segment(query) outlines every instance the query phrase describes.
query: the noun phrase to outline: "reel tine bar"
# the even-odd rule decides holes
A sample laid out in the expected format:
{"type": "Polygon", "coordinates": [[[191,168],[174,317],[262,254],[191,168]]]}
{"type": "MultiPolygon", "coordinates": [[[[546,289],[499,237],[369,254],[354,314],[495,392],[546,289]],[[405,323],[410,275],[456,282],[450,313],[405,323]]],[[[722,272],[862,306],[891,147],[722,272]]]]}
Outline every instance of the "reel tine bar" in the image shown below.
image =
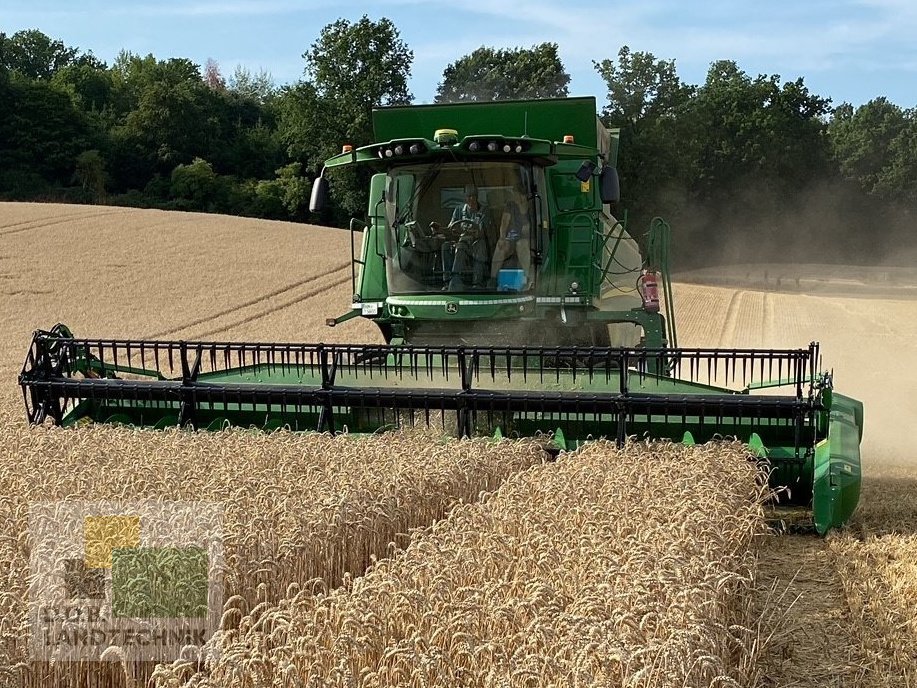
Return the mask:
{"type": "Polygon", "coordinates": [[[355,410],[376,415],[382,425],[399,424],[402,415],[429,425],[432,411],[456,413],[458,435],[472,435],[479,419],[542,422],[572,422],[599,427],[619,441],[645,427],[733,428],[749,422],[794,428],[797,447],[806,444],[818,401],[814,391],[819,352],[817,343],[800,350],[607,348],[601,347],[468,347],[323,345],[291,343],[199,342],[69,338],[50,332],[35,332],[19,378],[29,422],[40,423],[49,418],[59,424],[84,401],[112,409],[137,407],[177,412],[179,424],[192,423],[201,409],[286,415],[313,411],[317,420],[312,429],[333,432],[342,430],[355,410]],[[723,389],[730,381],[747,386],[765,382],[774,372],[794,387],[792,396],[754,396],[723,389]],[[672,379],[708,386],[678,391],[672,379]]]}

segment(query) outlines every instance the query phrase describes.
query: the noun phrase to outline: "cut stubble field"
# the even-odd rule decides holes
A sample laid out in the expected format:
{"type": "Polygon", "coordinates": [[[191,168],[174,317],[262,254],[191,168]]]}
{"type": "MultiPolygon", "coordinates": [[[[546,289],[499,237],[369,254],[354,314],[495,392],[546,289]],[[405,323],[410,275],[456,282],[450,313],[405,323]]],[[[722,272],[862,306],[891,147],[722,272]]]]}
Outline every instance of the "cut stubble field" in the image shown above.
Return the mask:
{"type": "Polygon", "coordinates": [[[917,683],[917,625],[914,621],[914,602],[917,598],[917,458],[908,434],[917,416],[917,366],[917,302],[909,285],[870,280],[876,268],[833,266],[785,266],[779,271],[770,266],[769,285],[751,268],[735,268],[732,280],[719,278],[716,286],[684,282],[675,287],[680,343],[687,346],[804,347],[811,341],[820,342],[824,365],[833,370],[836,390],[865,402],[865,430],[862,448],[863,488],[859,508],[848,527],[819,541],[797,536],[772,538],[763,546],[761,566],[762,582],[769,578],[785,591],[786,621],[765,660],[777,686],[908,686],[917,683]],[[797,290],[795,276],[802,276],[800,283],[818,285],[811,293],[797,290]],[[785,275],[778,290],[775,277],[785,275]],[[883,282],[887,293],[878,293],[883,282]]]}
{"type": "MultiPolygon", "coordinates": [[[[903,437],[917,413],[912,393],[917,377],[909,363],[917,356],[917,300],[840,289],[827,289],[838,269],[827,269],[812,294],[759,283],[676,284],[680,344],[688,346],[799,347],[818,339],[839,390],[866,403],[863,498],[851,526],[822,540],[807,535],[758,535],[754,476],[734,476],[735,491],[701,482],[684,463],[714,459],[644,456],[653,494],[667,489],[666,481],[652,483],[658,466],[695,509],[710,500],[698,491],[715,489],[720,500],[744,499],[747,524],[726,550],[701,518],[695,543],[716,574],[749,581],[706,603],[720,610],[687,625],[673,622],[671,601],[652,611],[650,597],[621,598],[621,607],[597,605],[597,592],[613,590],[613,580],[584,578],[568,590],[537,574],[540,560],[586,572],[605,565],[646,587],[652,584],[613,548],[630,537],[641,542],[641,525],[678,551],[678,538],[662,524],[649,525],[645,515],[668,507],[648,500],[616,533],[591,517],[580,522],[611,540],[589,539],[590,552],[564,549],[571,535],[557,514],[584,499],[605,505],[626,471],[591,484],[581,477],[577,493],[565,495],[577,463],[546,464],[538,443],[450,442],[406,434],[390,441],[404,461],[394,463],[381,444],[351,459],[346,439],[243,433],[193,437],[178,431],[157,434],[98,427],[68,431],[26,428],[15,380],[32,330],[64,321],[78,336],[273,341],[380,342],[376,329],[361,319],[327,329],[324,319],[347,311],[351,296],[349,232],[297,224],[182,213],[95,207],[0,203],[0,432],[4,454],[0,505],[12,510],[0,540],[12,565],[1,582],[0,610],[5,628],[22,628],[22,561],[28,562],[22,510],[29,500],[80,497],[138,496],[179,499],[237,495],[264,510],[257,486],[270,484],[283,505],[260,519],[235,512],[229,545],[244,551],[260,533],[259,546],[238,558],[224,650],[239,663],[212,666],[216,686],[243,675],[285,681],[325,672],[336,677],[318,685],[387,685],[386,675],[424,682],[448,669],[459,682],[488,655],[492,672],[467,685],[529,685],[538,672],[587,685],[590,674],[612,685],[665,685],[902,686],[917,682],[917,630],[911,606],[917,595],[917,465],[903,437]],[[364,627],[362,647],[340,637],[329,651],[317,620],[364,618],[375,594],[401,585],[406,600],[428,599],[430,608],[406,606],[397,613],[418,615],[412,631],[376,610],[378,624],[403,637],[400,646],[364,627]],[[442,640],[463,617],[462,578],[438,578],[417,562],[447,562],[471,525],[480,530],[481,571],[463,571],[484,596],[465,646],[442,640]],[[316,559],[296,545],[296,535],[311,527],[331,535],[335,527],[379,535],[370,541],[339,534],[326,537],[357,549],[336,551],[332,573],[276,565],[316,559]],[[498,506],[511,503],[515,518],[539,518],[535,504],[515,513],[520,499],[556,500],[554,521],[546,514],[543,533],[511,533],[498,506]],[[517,575],[494,579],[506,556],[497,545],[511,536],[530,549],[533,587],[527,590],[517,575]],[[486,633],[515,628],[504,615],[527,599],[537,637],[488,646],[486,633]],[[298,509],[296,481],[312,483],[311,504],[337,505],[337,511],[298,509]],[[358,459],[373,469],[345,468],[364,475],[361,483],[344,483],[334,470],[358,459]],[[409,549],[360,576],[371,556],[385,556],[392,540],[409,549]],[[305,578],[323,577],[329,594],[304,595],[305,578]],[[640,659],[640,645],[666,661],[665,671],[640,659]],[[715,630],[728,619],[748,629],[749,637],[715,630]],[[416,518],[405,521],[393,505],[417,504],[416,518]],[[408,541],[396,534],[439,522],[408,541]],[[583,653],[567,657],[546,638],[583,653]],[[594,638],[579,647],[570,639],[578,633],[594,638]],[[166,467],[144,472],[150,456],[166,467]],[[339,466],[324,464],[329,454],[343,457],[339,466]],[[337,588],[344,571],[359,577],[337,588]],[[301,657],[306,647],[317,659],[310,665],[301,657]],[[259,629],[269,622],[272,630],[270,643],[259,629]],[[427,484],[420,495],[410,476],[427,484]],[[479,503],[479,490],[494,492],[479,503]],[[688,673],[672,669],[687,661],[688,673]],[[678,645],[694,637],[693,649],[678,645]]],[[[23,646],[13,632],[4,642],[0,685],[43,684],[41,668],[23,669],[23,646]]],[[[119,685],[122,670],[82,666],[54,676],[65,684],[119,685]]],[[[632,458],[598,446],[578,459],[594,473],[632,458]]],[[[181,662],[159,672],[160,681],[210,681],[181,662]]],[[[698,595],[717,580],[687,576],[693,560],[684,560],[677,582],[698,595]]],[[[658,549],[632,552],[645,567],[665,553],[658,549]]],[[[692,508],[668,516],[683,523],[692,508]]]]}

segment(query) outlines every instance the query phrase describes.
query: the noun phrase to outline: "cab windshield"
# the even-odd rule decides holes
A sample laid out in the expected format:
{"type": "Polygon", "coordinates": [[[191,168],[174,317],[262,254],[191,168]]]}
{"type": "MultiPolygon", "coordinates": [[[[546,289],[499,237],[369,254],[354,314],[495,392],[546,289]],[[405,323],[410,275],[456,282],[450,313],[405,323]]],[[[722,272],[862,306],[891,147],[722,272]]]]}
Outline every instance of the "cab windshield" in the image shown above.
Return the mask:
{"type": "Polygon", "coordinates": [[[388,230],[386,244],[388,286],[392,294],[451,292],[524,292],[535,286],[532,256],[539,238],[532,231],[538,224],[535,211],[538,198],[532,167],[510,162],[460,163],[456,162],[400,167],[391,170],[387,181],[386,212],[388,230]]]}

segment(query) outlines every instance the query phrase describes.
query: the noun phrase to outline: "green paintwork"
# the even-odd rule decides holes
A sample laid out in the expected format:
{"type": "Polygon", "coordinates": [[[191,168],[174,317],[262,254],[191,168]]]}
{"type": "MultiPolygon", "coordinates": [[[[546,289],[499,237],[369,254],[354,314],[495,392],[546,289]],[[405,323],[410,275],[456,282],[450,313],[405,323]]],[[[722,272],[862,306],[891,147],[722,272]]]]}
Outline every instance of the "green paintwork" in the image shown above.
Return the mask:
{"type": "Polygon", "coordinates": [[[377,141],[413,138],[431,138],[436,129],[445,128],[457,129],[460,139],[470,135],[500,135],[517,137],[526,134],[531,138],[562,142],[564,135],[573,134],[576,144],[589,148],[597,148],[596,102],[594,97],[583,97],[532,101],[502,101],[495,106],[491,104],[469,103],[378,108],[373,111],[374,134],[377,141]]]}
{"type": "Polygon", "coordinates": [[[855,509],[859,499],[861,479],[860,448],[863,426],[863,404],[858,401],[834,392],[831,397],[827,436],[816,445],[814,464],[813,516],[817,532],[822,535],[831,528],[839,527],[849,519],[855,509]]]}
{"type": "Polygon", "coordinates": [[[365,231],[361,233],[362,241],[358,255],[363,262],[355,266],[358,277],[354,293],[359,294],[362,300],[372,302],[383,301],[388,293],[384,263],[382,259],[384,252],[384,240],[382,236],[385,227],[384,210],[380,202],[384,195],[385,181],[385,174],[377,174],[372,177],[370,188],[371,192],[367,210],[367,223],[365,231]]]}
{"type": "Polygon", "coordinates": [[[760,436],[756,433],[752,433],[748,442],[749,447],[756,458],[767,458],[767,450],[760,436]]]}
{"type": "MultiPolygon", "coordinates": [[[[618,391],[621,387],[620,372],[615,369],[598,373],[590,378],[582,373],[574,374],[570,369],[554,369],[541,375],[533,371],[524,376],[522,370],[512,370],[510,377],[500,370],[493,379],[483,376],[475,381],[476,389],[563,391],[618,391]]],[[[454,370],[439,370],[435,373],[404,371],[398,376],[383,376],[371,366],[357,369],[340,369],[334,385],[339,388],[371,389],[376,388],[398,388],[407,389],[430,388],[461,391],[460,375],[454,370]]],[[[204,384],[284,384],[321,386],[321,375],[317,368],[258,365],[212,373],[201,373],[197,382],[204,384]]],[[[627,386],[631,393],[664,394],[687,394],[713,396],[734,393],[722,388],[660,375],[640,374],[635,370],[628,370],[627,386]]],[[[775,425],[769,428],[762,421],[748,420],[744,424],[717,427],[715,433],[733,435],[747,440],[754,435],[762,435],[770,446],[778,446],[792,441],[792,427],[775,425]]],[[[276,411],[263,406],[229,404],[205,410],[205,418],[227,418],[235,425],[265,425],[276,411]]],[[[582,421],[566,420],[562,426],[568,439],[585,440],[588,435],[613,435],[616,428],[599,420],[582,421]]],[[[143,418],[136,424],[150,426],[159,422],[163,416],[177,416],[178,406],[150,406],[140,402],[131,411],[117,405],[117,412],[143,418]]],[[[671,437],[666,424],[657,420],[636,418],[632,425],[635,434],[649,433],[655,437],[671,437]]],[[[546,430],[543,417],[531,418],[514,418],[513,429],[527,428],[523,435],[546,430]]],[[[685,428],[699,441],[710,440],[715,432],[710,429],[692,428],[699,420],[689,416],[677,424],[685,428]]],[[[304,411],[298,414],[288,414],[299,428],[307,427],[317,413],[304,411]]],[[[86,414],[87,406],[64,421],[69,423],[86,414]]],[[[107,420],[102,412],[94,411],[91,415],[97,420],[107,420]]],[[[119,368],[108,366],[108,374],[120,372],[119,368]]],[[[375,430],[360,423],[360,429],[375,430]]]]}
{"type": "MultiPolygon", "coordinates": [[[[670,226],[660,218],[654,218],[646,235],[643,266],[659,272],[663,311],[655,314],[640,307],[609,308],[604,301],[621,290],[608,276],[618,267],[618,253],[628,233],[604,212],[598,194],[598,175],[581,188],[574,175],[584,160],[615,165],[619,140],[618,131],[608,131],[595,120],[596,104],[592,97],[540,101],[417,106],[376,109],[373,114],[377,144],[328,161],[329,166],[364,163],[387,169],[378,154],[380,146],[411,139],[423,141],[432,160],[446,154],[465,159],[486,159],[486,155],[471,156],[462,142],[469,137],[492,135],[531,137],[532,146],[519,160],[532,159],[544,166],[546,219],[552,234],[534,292],[515,295],[450,294],[438,295],[384,295],[385,259],[377,249],[388,225],[380,208],[384,199],[384,175],[374,176],[362,262],[366,278],[355,292],[360,302],[379,301],[372,316],[397,343],[409,342],[414,323],[439,323],[451,333],[460,322],[472,331],[474,324],[494,321],[542,324],[549,332],[582,327],[590,323],[633,323],[641,327],[646,347],[677,347],[669,260],[670,226]],[[439,149],[430,140],[435,129],[452,128],[458,132],[456,145],[439,149]],[[566,133],[574,136],[575,145],[556,145],[566,133]],[[569,284],[575,282],[581,286],[576,299],[570,299],[569,284]]],[[[767,419],[739,426],[720,426],[719,433],[747,441],[753,454],[771,460],[773,483],[789,488],[794,502],[807,502],[814,495],[816,525],[820,532],[845,521],[855,507],[859,486],[859,440],[862,430],[862,405],[834,393],[828,385],[822,392],[827,411],[817,417],[819,443],[814,458],[796,456],[794,429],[770,423],[767,419]]],[[[588,437],[615,431],[598,422],[557,426],[554,441],[562,448],[574,447],[588,437]]],[[[723,395],[727,390],[653,379],[654,390],[723,395]]],[[[688,417],[682,426],[682,441],[689,443],[711,439],[688,417]]],[[[635,423],[632,428],[658,438],[670,436],[670,428],[647,419],[645,424],[635,423]]],[[[517,418],[515,432],[544,431],[538,424],[517,418]]],[[[784,386],[785,380],[755,383],[746,391],[784,386]]],[[[572,380],[562,379],[548,389],[580,389],[572,380]]],[[[614,389],[618,381],[611,379],[595,387],[614,389]]],[[[563,342],[572,338],[558,334],[563,342]]]]}
{"type": "Polygon", "coordinates": [[[486,295],[445,293],[440,295],[390,296],[385,300],[390,312],[397,317],[404,320],[449,320],[512,319],[535,315],[537,311],[535,297],[510,294],[506,294],[501,297],[486,295]]]}
{"type": "Polygon", "coordinates": [[[782,387],[795,384],[793,379],[779,379],[777,380],[769,380],[751,383],[746,386],[745,390],[747,391],[782,387]]]}

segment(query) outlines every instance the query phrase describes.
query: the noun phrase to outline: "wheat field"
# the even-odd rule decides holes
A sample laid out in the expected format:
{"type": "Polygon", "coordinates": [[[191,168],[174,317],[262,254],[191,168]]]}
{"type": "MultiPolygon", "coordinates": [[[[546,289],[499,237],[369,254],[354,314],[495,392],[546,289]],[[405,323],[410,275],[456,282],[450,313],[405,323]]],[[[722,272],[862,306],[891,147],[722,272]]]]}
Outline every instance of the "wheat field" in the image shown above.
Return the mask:
{"type": "Polygon", "coordinates": [[[156,433],[97,427],[66,431],[26,427],[16,379],[31,331],[65,321],[77,335],[280,341],[379,342],[375,328],[359,319],[331,330],[323,321],[350,308],[349,233],[295,224],[213,216],[111,208],[0,203],[0,446],[3,573],[0,577],[0,685],[141,685],[155,671],[159,685],[437,685],[439,675],[453,685],[617,685],[906,686],[917,682],[917,636],[912,609],[917,593],[916,508],[917,470],[903,433],[917,412],[913,396],[917,303],[897,281],[883,299],[876,288],[844,291],[844,269],[804,266],[778,284],[742,268],[732,283],[695,277],[675,286],[681,345],[800,346],[819,339],[839,390],[866,402],[863,498],[850,527],[826,537],[762,535],[759,480],[729,446],[687,458],[683,448],[629,446],[622,452],[601,445],[550,463],[537,442],[457,442],[410,434],[353,444],[352,439],[288,435],[156,433]],[[118,647],[105,658],[126,661],[58,666],[28,662],[24,612],[29,543],[23,519],[30,499],[101,499],[127,496],[163,499],[227,499],[229,595],[221,655],[206,664],[131,665],[118,647]],[[645,487],[626,520],[601,519],[602,506],[634,485],[645,487]],[[681,589],[705,611],[688,613],[672,600],[681,589]],[[404,595],[402,607],[380,604],[386,591],[404,595]],[[471,530],[479,557],[461,559],[471,530]],[[690,534],[672,529],[686,522],[697,528],[690,534]],[[624,580],[635,585],[607,597],[624,580]],[[634,472],[635,452],[647,467],[634,472]],[[733,514],[723,529],[720,508],[733,514]],[[467,623],[471,640],[455,632],[467,623]]]}
{"type": "Polygon", "coordinates": [[[767,486],[741,445],[708,445],[699,449],[667,444],[630,444],[622,451],[604,440],[508,478],[495,492],[476,503],[464,505],[416,537],[402,554],[381,562],[364,576],[322,596],[302,594],[244,615],[238,631],[229,632],[206,674],[191,675],[186,661],[158,671],[159,686],[181,681],[190,686],[267,686],[284,684],[293,673],[298,685],[379,687],[445,685],[526,687],[536,685],[677,686],[744,685],[754,673],[754,646],[760,632],[750,627],[749,600],[753,589],[756,541],[764,531],[762,505],[767,486]],[[692,503],[698,494],[710,494],[703,513],[692,503]],[[608,504],[630,504],[609,518],[608,504]]]}

